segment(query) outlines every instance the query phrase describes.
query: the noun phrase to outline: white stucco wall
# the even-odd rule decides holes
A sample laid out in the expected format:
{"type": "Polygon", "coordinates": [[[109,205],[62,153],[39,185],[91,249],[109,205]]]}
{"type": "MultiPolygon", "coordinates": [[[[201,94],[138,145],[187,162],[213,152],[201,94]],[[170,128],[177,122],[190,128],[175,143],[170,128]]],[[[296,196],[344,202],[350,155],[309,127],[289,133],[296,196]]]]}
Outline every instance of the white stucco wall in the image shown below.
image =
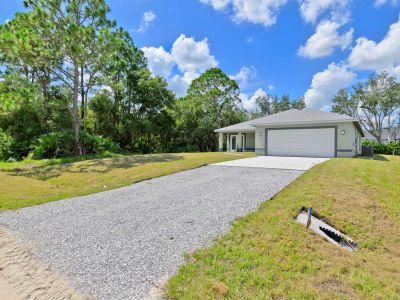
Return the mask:
{"type": "Polygon", "coordinates": [[[256,127],[255,136],[255,151],[257,155],[265,155],[265,127],[256,127]]]}
{"type": "Polygon", "coordinates": [[[345,123],[322,123],[310,125],[298,125],[276,126],[270,126],[256,127],[255,142],[255,151],[257,155],[265,155],[265,129],[268,128],[308,127],[337,126],[337,157],[353,157],[361,153],[361,138],[359,133],[356,127],[353,122],[347,122],[345,123]],[[341,132],[344,131],[344,134],[341,132]]]}
{"type": "Polygon", "coordinates": [[[255,147],[255,133],[245,133],[245,150],[253,150],[255,147]]]}

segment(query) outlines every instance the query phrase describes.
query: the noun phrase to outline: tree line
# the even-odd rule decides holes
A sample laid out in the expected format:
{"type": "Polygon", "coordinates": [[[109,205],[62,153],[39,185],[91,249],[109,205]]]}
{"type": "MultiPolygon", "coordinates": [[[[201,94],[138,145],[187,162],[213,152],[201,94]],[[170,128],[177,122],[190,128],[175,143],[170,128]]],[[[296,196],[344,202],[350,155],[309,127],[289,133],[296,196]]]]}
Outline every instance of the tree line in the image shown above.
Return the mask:
{"type": "Polygon", "coordinates": [[[24,4],[28,11],[16,14],[15,18],[0,26],[0,65],[2,69],[0,83],[0,159],[21,159],[29,155],[35,158],[57,157],[109,151],[122,151],[138,153],[194,151],[214,151],[218,147],[214,129],[294,107],[304,108],[304,100],[291,102],[288,96],[278,97],[270,95],[259,97],[256,102],[257,110],[251,113],[244,110],[240,104],[238,83],[218,68],[209,69],[191,83],[186,96],[179,99],[169,90],[166,80],[152,74],[148,68],[143,52],[137,48],[130,34],[106,17],[110,9],[105,0],[25,0],[24,4]]]}

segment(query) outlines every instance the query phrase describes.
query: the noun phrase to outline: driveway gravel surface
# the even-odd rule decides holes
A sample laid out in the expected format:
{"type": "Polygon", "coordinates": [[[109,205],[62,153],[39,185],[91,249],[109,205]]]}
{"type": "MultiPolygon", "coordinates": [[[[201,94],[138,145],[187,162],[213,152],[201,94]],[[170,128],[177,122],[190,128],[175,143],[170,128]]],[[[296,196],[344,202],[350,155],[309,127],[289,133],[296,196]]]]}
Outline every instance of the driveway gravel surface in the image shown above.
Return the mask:
{"type": "Polygon", "coordinates": [[[101,299],[142,299],[148,296],[151,289],[168,276],[173,275],[184,261],[184,252],[191,252],[210,243],[214,238],[229,230],[230,223],[238,217],[256,209],[259,204],[270,198],[303,173],[303,171],[260,168],[217,166],[211,165],[145,181],[121,188],[91,195],[64,200],[2,213],[0,215],[0,224],[15,236],[22,244],[31,248],[33,254],[51,266],[54,270],[67,278],[72,286],[81,292],[86,292],[101,299]]]}

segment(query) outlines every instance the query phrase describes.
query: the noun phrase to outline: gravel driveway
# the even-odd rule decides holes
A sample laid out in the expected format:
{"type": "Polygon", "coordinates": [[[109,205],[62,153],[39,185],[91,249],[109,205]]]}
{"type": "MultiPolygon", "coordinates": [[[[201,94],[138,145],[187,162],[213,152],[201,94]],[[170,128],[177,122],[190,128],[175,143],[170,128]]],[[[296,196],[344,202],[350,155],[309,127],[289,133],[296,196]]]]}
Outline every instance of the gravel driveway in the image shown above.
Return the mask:
{"type": "Polygon", "coordinates": [[[270,198],[304,172],[302,171],[224,166],[207,166],[145,181],[126,187],[96,194],[49,203],[0,214],[0,224],[8,229],[24,244],[32,248],[33,253],[44,261],[50,263],[52,268],[70,280],[71,285],[81,291],[88,292],[101,299],[141,299],[147,296],[150,289],[162,279],[173,274],[184,261],[183,256],[184,252],[191,252],[211,242],[215,237],[229,230],[230,223],[238,217],[256,209],[259,204],[270,198]]]}

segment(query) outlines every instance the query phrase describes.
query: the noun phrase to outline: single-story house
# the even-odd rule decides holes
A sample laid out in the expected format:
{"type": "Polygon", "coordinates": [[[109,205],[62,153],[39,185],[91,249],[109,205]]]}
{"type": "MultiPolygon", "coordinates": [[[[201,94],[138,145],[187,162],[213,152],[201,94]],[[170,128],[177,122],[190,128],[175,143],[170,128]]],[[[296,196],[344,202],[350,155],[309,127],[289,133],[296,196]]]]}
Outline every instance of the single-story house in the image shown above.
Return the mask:
{"type": "Polygon", "coordinates": [[[219,151],[224,151],[224,142],[226,151],[255,151],[257,155],[282,156],[317,157],[352,157],[361,154],[362,137],[365,136],[358,119],[336,113],[326,112],[307,108],[302,110],[293,109],[260,118],[221,128],[215,130],[219,135],[219,151]]]}
{"type": "MultiPolygon", "coordinates": [[[[395,135],[394,139],[389,139],[389,130],[386,128],[385,128],[382,130],[381,141],[382,144],[387,144],[391,142],[400,142],[400,129],[398,130],[396,136],[395,135]]],[[[372,135],[368,132],[366,130],[365,135],[365,140],[368,140],[377,142],[377,139],[372,135]]]]}

